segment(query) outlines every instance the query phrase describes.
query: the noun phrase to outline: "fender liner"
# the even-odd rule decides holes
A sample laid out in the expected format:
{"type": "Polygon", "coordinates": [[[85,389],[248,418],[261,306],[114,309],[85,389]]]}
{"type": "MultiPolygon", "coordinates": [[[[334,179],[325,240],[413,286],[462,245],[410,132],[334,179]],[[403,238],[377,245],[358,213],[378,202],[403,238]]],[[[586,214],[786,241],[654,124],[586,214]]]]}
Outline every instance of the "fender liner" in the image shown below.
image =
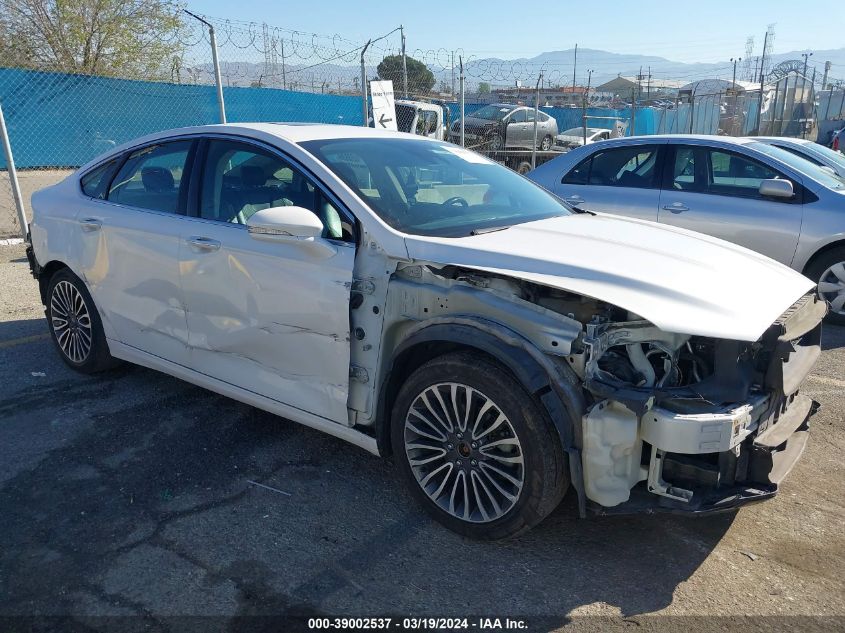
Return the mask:
{"type": "Polygon", "coordinates": [[[581,419],[587,405],[580,381],[572,370],[562,360],[546,355],[520,334],[494,321],[475,317],[439,317],[424,321],[411,328],[397,345],[380,387],[378,423],[376,430],[380,453],[385,454],[389,449],[389,427],[388,392],[396,362],[413,349],[429,343],[451,343],[457,347],[478,349],[502,363],[539,402],[556,430],[562,446],[568,457],[571,484],[577,493],[580,517],[586,517],[586,497],[584,489],[581,456],[581,419]]]}

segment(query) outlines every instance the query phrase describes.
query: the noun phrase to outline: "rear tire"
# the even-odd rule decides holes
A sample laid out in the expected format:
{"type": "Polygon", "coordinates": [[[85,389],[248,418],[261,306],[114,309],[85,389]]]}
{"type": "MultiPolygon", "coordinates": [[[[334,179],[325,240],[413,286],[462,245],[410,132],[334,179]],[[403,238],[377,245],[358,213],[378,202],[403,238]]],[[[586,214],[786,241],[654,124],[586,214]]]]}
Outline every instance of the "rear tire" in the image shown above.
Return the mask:
{"type": "Polygon", "coordinates": [[[518,165],[516,170],[518,174],[524,175],[528,173],[532,170],[531,163],[527,161],[521,161],[518,165]]]}
{"type": "Polygon", "coordinates": [[[813,261],[805,271],[805,275],[818,284],[818,295],[828,303],[830,310],[826,318],[827,322],[839,325],[845,325],[845,247],[839,247],[824,253],[813,261]]]}
{"type": "Polygon", "coordinates": [[[557,507],[569,486],[568,465],[558,436],[538,405],[513,376],[485,356],[467,352],[457,352],[438,357],[424,364],[411,374],[399,391],[391,415],[391,442],[396,462],[412,494],[435,519],[453,531],[472,538],[490,540],[513,537],[535,526],[557,507]]]}
{"type": "Polygon", "coordinates": [[[540,150],[543,151],[550,151],[552,147],[553,143],[553,139],[550,135],[546,135],[541,141],[540,150]]]}
{"type": "Polygon", "coordinates": [[[46,315],[52,339],[63,361],[73,369],[82,373],[89,374],[109,369],[120,363],[110,355],[100,318],[95,305],[84,283],[66,267],[57,271],[49,280],[46,296],[46,315]]]}

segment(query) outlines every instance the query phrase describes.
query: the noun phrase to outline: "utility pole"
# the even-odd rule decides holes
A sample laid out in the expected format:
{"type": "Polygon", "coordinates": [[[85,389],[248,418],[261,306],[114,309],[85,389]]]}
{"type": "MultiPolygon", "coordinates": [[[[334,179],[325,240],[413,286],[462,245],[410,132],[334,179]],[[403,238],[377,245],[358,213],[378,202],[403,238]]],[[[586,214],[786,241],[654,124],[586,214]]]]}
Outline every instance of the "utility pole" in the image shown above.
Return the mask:
{"type": "Polygon", "coordinates": [[[220,116],[220,122],[224,124],[227,122],[226,117],[222,79],[218,55],[215,31],[213,25],[199,16],[189,11],[183,9],[183,11],[200,22],[208,27],[212,56],[212,61],[214,69],[216,87],[219,112],[220,116]]]}
{"type": "Polygon", "coordinates": [[[807,74],[808,58],[813,55],[812,51],[809,53],[802,53],[801,55],[804,59],[803,70],[802,74],[805,79],[807,74]]]}
{"type": "Polygon", "coordinates": [[[630,137],[635,135],[636,108],[636,89],[632,88],[631,93],[632,104],[631,123],[630,127],[631,131],[630,137]]]}
{"type": "Polygon", "coordinates": [[[363,116],[362,125],[364,127],[368,127],[368,102],[367,89],[365,65],[365,54],[370,45],[373,40],[368,40],[368,41],[363,48],[360,56],[361,76],[362,108],[362,118],[363,116]]]}
{"type": "Polygon", "coordinates": [[[831,62],[826,60],[824,68],[824,72],[822,82],[822,90],[826,89],[827,85],[828,73],[831,67],[831,62]]]}
{"type": "Polygon", "coordinates": [[[578,45],[576,42],[574,51],[573,74],[573,80],[572,84],[573,100],[575,96],[576,79],[577,57],[578,45]]]}
{"type": "Polygon", "coordinates": [[[647,86],[647,100],[650,100],[650,96],[651,80],[652,76],[650,66],[648,67],[647,86]]]}
{"type": "Polygon", "coordinates": [[[764,66],[769,34],[768,29],[765,35],[760,67],[760,96],[759,98],[757,134],[759,136],[763,135],[762,122],[763,102],[764,74],[763,70],[764,66]]]}
{"type": "Polygon", "coordinates": [[[403,89],[404,97],[408,99],[408,76],[407,72],[406,51],[406,42],[404,33],[404,29],[402,25],[400,25],[401,43],[402,58],[403,78],[403,89]]]}
{"type": "Polygon", "coordinates": [[[459,54],[460,72],[460,110],[461,114],[460,123],[460,143],[461,147],[465,147],[465,96],[464,73],[462,58],[459,54]]]}
{"type": "Polygon", "coordinates": [[[454,98],[455,92],[455,51],[451,51],[451,92],[452,98],[454,98]]]}
{"type": "Polygon", "coordinates": [[[583,103],[582,110],[583,132],[583,137],[584,145],[586,145],[587,139],[587,108],[589,92],[591,84],[591,76],[594,71],[591,68],[588,72],[588,80],[582,103],[583,103]]]}
{"type": "Polygon", "coordinates": [[[280,40],[281,64],[281,69],[282,77],[283,89],[286,89],[286,76],[285,61],[284,40],[282,37],[280,40]]]}
{"type": "Polygon", "coordinates": [[[737,111],[737,104],[738,92],[736,84],[736,75],[737,63],[742,61],[742,57],[736,59],[732,58],[730,60],[733,64],[733,77],[731,89],[732,89],[734,97],[734,104],[732,116],[733,117],[733,121],[738,122],[737,111]]]}
{"type": "Polygon", "coordinates": [[[641,83],[644,76],[643,77],[642,70],[642,66],[640,66],[639,72],[637,76],[637,101],[640,97],[641,93],[641,83]]]}
{"type": "Polygon", "coordinates": [[[538,117],[540,94],[541,86],[543,78],[543,74],[541,70],[538,78],[536,86],[534,111],[532,155],[531,164],[533,170],[536,166],[537,137],[538,129],[538,117]]]}

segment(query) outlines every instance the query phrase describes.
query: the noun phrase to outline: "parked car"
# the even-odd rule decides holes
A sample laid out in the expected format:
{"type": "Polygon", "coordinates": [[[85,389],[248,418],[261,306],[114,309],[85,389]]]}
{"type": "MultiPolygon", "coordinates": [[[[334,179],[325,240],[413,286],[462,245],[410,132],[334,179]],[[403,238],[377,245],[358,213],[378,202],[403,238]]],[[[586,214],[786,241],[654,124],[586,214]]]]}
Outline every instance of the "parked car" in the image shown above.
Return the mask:
{"type": "Polygon", "coordinates": [[[562,149],[571,149],[599,141],[610,139],[613,130],[598,128],[586,128],[586,144],[584,138],[584,127],[570,128],[555,137],[555,147],[562,149]]]}
{"type": "Polygon", "coordinates": [[[759,254],[681,229],[608,215],[577,213],[529,180],[469,150],[424,137],[351,126],[271,124],[231,124],[188,128],[154,134],[118,147],[34,196],[29,261],[41,291],[51,336],[64,362],[83,373],[105,370],[119,359],[145,365],[348,441],[375,454],[392,454],[412,493],[436,519],[460,533],[479,538],[503,538],[531,528],[552,511],[571,486],[581,513],[667,510],[693,513],[724,509],[771,496],[802,451],[814,402],[798,390],[818,355],[824,304],[814,298],[812,281],[759,254]]]}
{"type": "Polygon", "coordinates": [[[581,209],[629,216],[693,230],[739,244],[766,255],[802,273],[818,283],[818,291],[831,305],[830,321],[845,325],[845,180],[788,151],[751,138],[681,135],[659,135],[609,140],[564,154],[528,173],[529,178],[581,209]]]}
{"type": "MultiPolygon", "coordinates": [[[[535,109],[531,107],[502,104],[490,104],[465,117],[464,130],[465,142],[468,147],[496,151],[513,148],[533,149],[534,145],[534,131],[535,109]]],[[[537,111],[537,148],[544,151],[551,150],[558,131],[556,119],[541,111],[537,111]]],[[[460,117],[452,125],[450,131],[450,140],[456,144],[460,140],[460,117]]]]}
{"type": "Polygon", "coordinates": [[[819,166],[826,167],[845,180],[845,155],[817,143],[805,139],[786,137],[753,137],[752,139],[784,149],[819,166]]]}

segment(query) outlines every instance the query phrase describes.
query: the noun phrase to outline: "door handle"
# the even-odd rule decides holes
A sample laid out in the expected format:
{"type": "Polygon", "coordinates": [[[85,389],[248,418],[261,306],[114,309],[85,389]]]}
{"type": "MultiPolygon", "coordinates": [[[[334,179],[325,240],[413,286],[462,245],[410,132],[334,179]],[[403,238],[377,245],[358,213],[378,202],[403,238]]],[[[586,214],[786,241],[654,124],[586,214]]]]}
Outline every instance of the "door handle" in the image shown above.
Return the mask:
{"type": "Polygon", "coordinates": [[[197,251],[210,252],[218,250],[222,244],[218,241],[210,238],[199,236],[193,236],[187,239],[193,250],[197,251]]]}
{"type": "Polygon", "coordinates": [[[688,207],[679,202],[676,202],[670,205],[664,205],[662,209],[667,210],[673,213],[679,213],[690,210],[688,207]]]}
{"type": "Polygon", "coordinates": [[[102,226],[102,221],[98,219],[94,218],[86,218],[79,221],[83,231],[88,232],[92,232],[100,230],[102,226]]]}

